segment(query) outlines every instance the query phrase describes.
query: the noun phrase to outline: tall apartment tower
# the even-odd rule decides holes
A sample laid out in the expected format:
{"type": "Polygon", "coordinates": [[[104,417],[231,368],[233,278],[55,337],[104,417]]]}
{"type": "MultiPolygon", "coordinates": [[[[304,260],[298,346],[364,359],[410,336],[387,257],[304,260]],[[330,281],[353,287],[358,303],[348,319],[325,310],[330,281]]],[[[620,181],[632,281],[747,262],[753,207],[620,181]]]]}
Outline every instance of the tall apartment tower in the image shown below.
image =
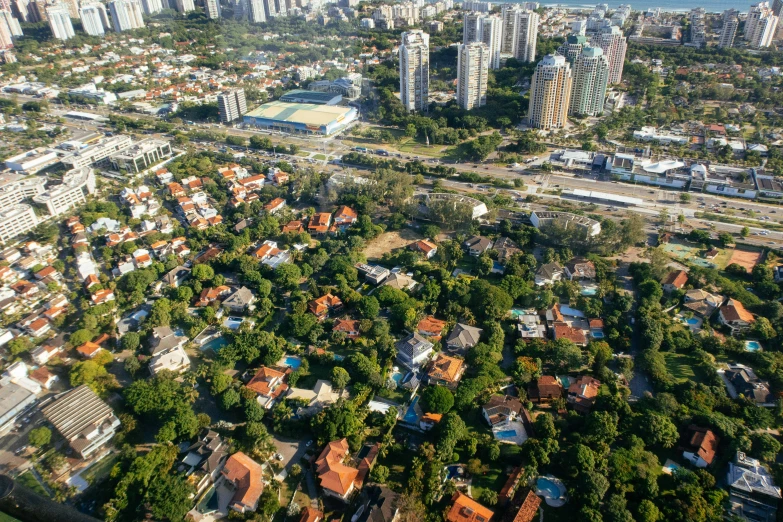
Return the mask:
{"type": "Polygon", "coordinates": [[[586,36],[577,34],[573,34],[568,36],[565,42],[557,49],[556,54],[563,56],[572,64],[574,63],[576,59],[581,53],[584,47],[586,47],[588,43],[586,36]]]}
{"type": "Polygon", "coordinates": [[[722,27],[719,39],[718,46],[722,48],[729,48],[733,46],[739,24],[739,20],[737,10],[732,9],[724,11],[722,27]]]}
{"type": "Polygon", "coordinates": [[[514,55],[517,43],[518,25],[517,12],[520,10],[519,7],[512,4],[505,4],[502,9],[502,25],[501,48],[501,53],[514,55]]]}
{"type": "Polygon", "coordinates": [[[591,45],[600,47],[608,60],[610,66],[609,83],[614,85],[621,82],[625,56],[627,49],[627,40],[620,29],[616,26],[602,28],[601,32],[592,39],[591,45]]]}
{"type": "Polygon", "coordinates": [[[485,15],[475,12],[468,12],[464,14],[463,21],[463,44],[466,45],[470,43],[480,41],[481,39],[481,29],[480,27],[482,19],[485,15]]]}
{"type": "Polygon", "coordinates": [[[218,103],[220,119],[222,123],[230,123],[235,121],[241,119],[243,115],[247,113],[247,107],[244,89],[239,88],[226,91],[218,95],[218,103]]]}
{"type": "MultiPolygon", "coordinates": [[[[772,10],[774,15],[780,18],[783,13],[783,0],[774,0],[772,4],[772,10]]],[[[733,9],[729,11],[734,11],[733,9]]]]}
{"type": "Polygon", "coordinates": [[[490,58],[488,46],[482,42],[472,42],[472,43],[460,45],[458,49],[457,92],[457,101],[460,107],[467,110],[482,106],[486,104],[487,81],[490,58]]]}
{"type": "Polygon", "coordinates": [[[13,33],[13,31],[18,30],[21,34],[21,29],[17,20],[11,15],[10,11],[0,10],[0,49],[5,50],[12,48],[14,44],[13,40],[14,36],[18,36],[13,33]]]}
{"type": "Polygon", "coordinates": [[[420,30],[413,30],[402,33],[401,42],[399,49],[400,75],[400,95],[403,106],[409,111],[427,111],[429,100],[429,35],[420,30]]]}
{"type": "Polygon", "coordinates": [[[600,47],[592,47],[586,46],[574,60],[572,90],[569,108],[569,113],[590,116],[595,116],[603,113],[609,74],[609,63],[600,47]]]}
{"type": "Polygon", "coordinates": [[[219,19],[221,16],[221,8],[219,0],[205,0],[205,8],[206,14],[209,19],[219,19]]]}
{"type": "Polygon", "coordinates": [[[18,19],[14,17],[10,10],[2,9],[0,12],[0,24],[5,25],[11,37],[15,37],[24,36],[18,19]]]}
{"type": "Polygon", "coordinates": [[[108,5],[113,27],[116,32],[120,32],[144,27],[142,8],[139,0],[112,0],[108,5]]]}
{"type": "Polygon", "coordinates": [[[267,21],[266,11],[263,0],[248,0],[247,5],[249,6],[249,10],[248,17],[251,22],[256,23],[262,23],[267,21]]]}
{"type": "Polygon", "coordinates": [[[67,40],[75,36],[75,34],[67,5],[63,4],[56,4],[46,8],[47,12],[49,24],[51,30],[54,38],[61,40],[67,40]]]}
{"type": "Polygon", "coordinates": [[[145,15],[151,16],[156,14],[163,10],[163,4],[161,0],[142,0],[142,5],[145,15]]]}
{"type": "Polygon", "coordinates": [[[195,10],[194,0],[175,0],[176,10],[181,13],[187,13],[195,10]]]}
{"type": "Polygon", "coordinates": [[[466,45],[475,42],[482,42],[487,45],[490,55],[490,69],[498,69],[500,66],[500,57],[502,37],[502,21],[500,18],[479,13],[466,13],[464,16],[463,33],[463,44],[466,45]]]}
{"type": "Polygon", "coordinates": [[[512,5],[505,5],[502,12],[502,29],[501,52],[510,54],[520,61],[527,62],[535,61],[538,27],[540,20],[539,15],[533,11],[526,10],[512,5]]]}
{"type": "Polygon", "coordinates": [[[104,36],[106,30],[110,28],[108,16],[105,6],[101,3],[95,2],[96,3],[82,5],[79,11],[79,16],[81,20],[83,29],[86,33],[92,36],[104,36]]]}
{"type": "Polygon", "coordinates": [[[531,126],[545,130],[563,128],[566,124],[572,85],[572,78],[570,65],[563,56],[555,55],[547,55],[538,63],[532,78],[527,120],[531,126]]]}
{"type": "Polygon", "coordinates": [[[775,16],[772,9],[767,2],[761,2],[751,6],[747,18],[745,26],[745,39],[750,47],[757,48],[765,48],[771,45],[779,20],[778,16],[775,16]]]}
{"type": "Polygon", "coordinates": [[[703,47],[707,44],[706,29],[706,10],[700,7],[691,9],[688,16],[690,24],[690,45],[696,47],[703,47]]]}

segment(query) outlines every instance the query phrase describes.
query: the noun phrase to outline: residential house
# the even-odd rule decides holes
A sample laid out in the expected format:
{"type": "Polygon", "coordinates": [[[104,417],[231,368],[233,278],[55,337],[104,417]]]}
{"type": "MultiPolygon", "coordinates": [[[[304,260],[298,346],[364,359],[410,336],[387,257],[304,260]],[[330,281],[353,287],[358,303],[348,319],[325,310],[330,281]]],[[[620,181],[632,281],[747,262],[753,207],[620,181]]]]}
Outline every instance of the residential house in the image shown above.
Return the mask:
{"type": "Polygon", "coordinates": [[[339,319],[335,319],[332,330],[334,332],[343,332],[347,338],[352,339],[358,338],[360,334],[359,329],[360,321],[348,318],[343,318],[339,319]]]}
{"type": "Polygon", "coordinates": [[[178,266],[168,272],[163,276],[163,280],[164,284],[171,288],[178,288],[190,275],[190,269],[186,267],[182,266],[178,266]]]}
{"type": "Polygon", "coordinates": [[[34,362],[39,365],[45,365],[53,357],[58,356],[63,352],[66,343],[63,334],[59,334],[59,335],[43,343],[42,345],[35,348],[31,351],[31,356],[34,362]]]}
{"type": "Polygon", "coordinates": [[[427,372],[428,381],[430,385],[441,385],[454,390],[457,386],[466,368],[464,360],[448,356],[440,353],[430,363],[427,372]]]}
{"type": "Polygon", "coordinates": [[[338,228],[343,231],[354,223],[358,217],[357,212],[351,208],[347,206],[340,206],[336,211],[334,215],[334,225],[338,228]]]}
{"type": "Polygon", "coordinates": [[[688,280],[687,272],[680,270],[679,271],[675,271],[668,273],[661,282],[664,292],[670,293],[676,290],[680,290],[684,287],[688,280]]]}
{"type": "Polygon", "coordinates": [[[416,287],[417,283],[413,278],[400,272],[392,272],[380,286],[389,286],[401,290],[411,290],[416,287]]]}
{"type": "Polygon", "coordinates": [[[235,492],[229,504],[230,509],[240,513],[254,512],[258,506],[258,502],[264,488],[262,466],[242,452],[237,452],[229,457],[226,461],[221,472],[224,483],[235,492]]]}
{"type": "Polygon", "coordinates": [[[537,513],[542,500],[533,490],[523,488],[519,488],[514,497],[512,505],[512,510],[507,512],[504,522],[532,522],[537,519],[537,513]],[[519,508],[514,510],[518,504],[519,508]]]}
{"type": "Polygon", "coordinates": [[[470,256],[477,257],[491,248],[492,248],[493,243],[490,239],[480,236],[473,236],[465,241],[463,245],[470,256]]]}
{"type": "Polygon", "coordinates": [[[355,482],[359,474],[359,470],[345,464],[350,452],[347,440],[344,438],[340,440],[329,442],[315,461],[316,474],[324,493],[328,496],[336,498],[344,501],[348,501],[356,489],[355,482]]]}
{"type": "Polygon", "coordinates": [[[581,376],[570,384],[567,391],[567,402],[572,406],[574,410],[580,413],[589,413],[597,398],[601,384],[600,381],[589,376],[581,376]]]}
{"type": "Polygon", "coordinates": [[[430,357],[433,352],[433,344],[417,333],[413,333],[396,343],[397,355],[396,360],[405,367],[410,370],[415,370],[423,366],[430,357]]]}
{"type": "Polygon", "coordinates": [[[184,451],[185,455],[177,469],[180,473],[184,473],[189,483],[195,487],[196,491],[195,496],[200,496],[206,489],[217,481],[228,457],[228,445],[217,432],[207,429],[203,429],[195,443],[190,446],[184,451]]]}
{"type": "Polygon", "coordinates": [[[522,252],[516,243],[508,237],[502,237],[494,242],[493,248],[498,254],[497,261],[502,265],[504,265],[515,255],[522,252]]]}
{"type": "Polygon", "coordinates": [[[103,349],[97,344],[89,341],[76,348],[77,353],[84,359],[91,359],[95,357],[103,349]]]}
{"type": "Polygon", "coordinates": [[[551,285],[563,278],[565,271],[557,262],[552,262],[550,263],[542,264],[537,271],[535,275],[535,285],[540,286],[551,285]]]}
{"type": "Polygon", "coordinates": [[[452,499],[452,505],[447,513],[445,517],[446,522],[489,522],[494,515],[494,512],[485,507],[466,495],[458,491],[454,495],[452,499]]]}
{"type": "Polygon", "coordinates": [[[590,281],[596,279],[596,269],[593,262],[581,257],[575,257],[568,262],[564,267],[564,275],[570,280],[583,280],[590,281]]]}
{"type": "Polygon", "coordinates": [[[271,409],[278,399],[283,396],[289,387],[285,382],[286,377],[285,373],[269,367],[262,366],[248,383],[246,387],[257,394],[257,400],[260,405],[266,409],[271,409]]]}
{"type": "Polygon", "coordinates": [[[307,407],[299,407],[295,413],[299,418],[308,418],[320,412],[326,407],[335,403],[340,399],[349,397],[347,390],[334,390],[331,382],[325,380],[319,379],[312,390],[299,388],[291,388],[286,398],[308,401],[307,407]]]}
{"type": "Polygon", "coordinates": [[[569,340],[578,346],[583,347],[587,345],[587,338],[583,329],[570,326],[564,323],[553,323],[552,331],[554,340],[561,339],[565,339],[569,340]]]}
{"type": "MultiPolygon", "coordinates": [[[[398,495],[387,487],[383,485],[374,484],[364,488],[358,502],[359,506],[352,518],[350,522],[396,522],[399,514],[398,501],[398,495]]],[[[300,522],[319,522],[308,520],[300,520],[300,522]]]]}
{"type": "Polygon", "coordinates": [[[97,394],[86,385],[81,385],[56,396],[44,405],[41,409],[43,415],[68,443],[69,447],[82,458],[87,458],[98,450],[112,438],[120,425],[120,421],[109,406],[99,398],[97,394]]]}
{"type": "Polygon", "coordinates": [[[242,286],[222,302],[222,306],[232,313],[244,313],[252,306],[256,299],[251,290],[244,286],[242,286]]]}
{"type": "Polygon", "coordinates": [[[263,262],[272,256],[280,252],[277,242],[269,240],[265,240],[259,248],[255,251],[253,255],[259,260],[263,262]]]}
{"type": "Polygon", "coordinates": [[[505,395],[492,395],[487,403],[482,406],[482,413],[484,418],[489,424],[493,428],[500,426],[504,426],[517,419],[527,417],[528,415],[521,401],[516,397],[505,395]]]}
{"type": "Polygon", "coordinates": [[[308,233],[315,235],[322,235],[328,232],[332,222],[332,215],[329,213],[317,213],[310,218],[308,225],[308,233]]]}
{"type": "Polygon", "coordinates": [[[277,197],[272,200],[263,207],[265,211],[270,214],[274,214],[286,207],[286,201],[282,198],[277,197]]]}
{"type": "Polygon", "coordinates": [[[433,316],[428,316],[419,321],[417,326],[417,330],[420,335],[431,338],[436,341],[440,340],[444,329],[448,325],[447,321],[437,319],[433,316]]]}
{"type": "Polygon", "coordinates": [[[176,373],[186,370],[190,368],[190,360],[184,349],[188,341],[188,337],[176,334],[169,326],[162,326],[153,328],[150,344],[151,350],[151,358],[149,362],[149,370],[154,375],[163,370],[167,370],[176,373]]]}
{"type": "Polygon", "coordinates": [[[563,397],[563,390],[558,380],[552,376],[543,375],[530,384],[528,388],[528,397],[534,404],[547,403],[563,397]]]}
{"type": "Polygon", "coordinates": [[[729,298],[726,302],[727,303],[719,308],[719,319],[720,323],[730,328],[733,336],[749,329],[751,325],[755,322],[755,318],[751,313],[747,311],[742,303],[734,299],[729,298]]]}
{"type": "Polygon", "coordinates": [[[729,464],[727,479],[729,490],[729,513],[741,519],[756,522],[775,522],[777,518],[777,512],[781,498],[781,488],[776,485],[773,477],[765,466],[755,459],[748,457],[744,452],[737,452],[735,460],[729,464]]]}
{"type": "Polygon", "coordinates": [[[446,339],[446,347],[449,352],[455,354],[466,355],[469,349],[475,346],[480,340],[482,329],[461,323],[457,323],[446,339]]]}
{"type": "Polygon", "coordinates": [[[303,222],[300,220],[293,220],[286,224],[282,226],[282,234],[289,233],[297,233],[304,232],[305,228],[303,222]]]}
{"type": "Polygon", "coordinates": [[[312,313],[319,319],[319,321],[324,319],[331,314],[339,310],[343,307],[343,303],[338,297],[334,296],[330,293],[327,294],[308,303],[308,310],[312,313]]]}
{"type": "Polygon", "coordinates": [[[92,294],[91,299],[95,305],[102,304],[110,302],[115,300],[115,296],[113,290],[109,289],[103,289],[99,290],[92,294]]]}
{"type": "Polygon", "coordinates": [[[42,366],[33,371],[29,373],[29,378],[37,382],[44,388],[48,390],[59,380],[58,376],[50,372],[47,368],[42,366]]]}
{"type": "Polygon", "coordinates": [[[301,512],[299,522],[319,522],[323,520],[324,516],[323,512],[310,506],[306,506],[301,512]]]}
{"type": "Polygon", "coordinates": [[[719,439],[710,429],[701,427],[694,425],[690,425],[682,442],[683,458],[689,462],[694,466],[700,468],[705,468],[713,462],[718,447],[719,439]]]}
{"type": "Polygon", "coordinates": [[[517,329],[521,338],[526,340],[533,339],[546,339],[547,330],[546,325],[542,323],[540,315],[533,310],[528,313],[523,313],[518,316],[518,322],[517,329]]]}
{"type": "Polygon", "coordinates": [[[277,250],[268,257],[262,261],[262,265],[263,264],[269,267],[274,270],[280,265],[290,263],[292,259],[291,253],[287,250],[277,250]]]}
{"type": "Polygon", "coordinates": [[[212,287],[203,289],[198,300],[197,299],[196,306],[199,307],[207,306],[211,303],[221,298],[225,297],[231,293],[231,288],[225,285],[222,285],[218,287],[212,287]]]}
{"type": "Polygon", "coordinates": [[[51,324],[47,318],[43,317],[39,317],[33,321],[26,327],[26,331],[33,337],[41,337],[50,331],[51,331],[51,324]]]}
{"type": "Polygon", "coordinates": [[[738,364],[730,364],[724,373],[725,377],[734,388],[736,392],[757,405],[764,405],[773,403],[775,399],[771,393],[768,383],[759,379],[752,368],[738,364]]]}
{"type": "Polygon", "coordinates": [[[430,259],[434,257],[437,253],[437,245],[433,242],[428,239],[424,239],[415,242],[409,245],[409,248],[414,251],[420,252],[424,255],[426,259],[430,259]]]}
{"type": "Polygon", "coordinates": [[[710,293],[702,289],[691,289],[686,292],[684,299],[684,306],[698,315],[704,318],[710,317],[715,310],[720,307],[724,300],[723,296],[710,293]]]}

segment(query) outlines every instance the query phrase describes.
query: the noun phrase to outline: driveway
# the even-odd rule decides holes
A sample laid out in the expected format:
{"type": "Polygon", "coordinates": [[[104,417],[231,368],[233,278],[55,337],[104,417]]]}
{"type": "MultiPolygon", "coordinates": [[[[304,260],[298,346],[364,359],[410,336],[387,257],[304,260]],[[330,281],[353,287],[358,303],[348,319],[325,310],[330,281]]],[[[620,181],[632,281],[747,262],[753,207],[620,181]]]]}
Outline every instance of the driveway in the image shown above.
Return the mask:
{"type": "Polygon", "coordinates": [[[301,440],[293,439],[282,439],[277,437],[273,437],[273,441],[276,448],[276,452],[281,454],[283,456],[283,460],[278,462],[282,464],[287,471],[294,463],[299,463],[304,456],[308,448],[306,446],[307,441],[312,440],[309,435],[301,440]]]}

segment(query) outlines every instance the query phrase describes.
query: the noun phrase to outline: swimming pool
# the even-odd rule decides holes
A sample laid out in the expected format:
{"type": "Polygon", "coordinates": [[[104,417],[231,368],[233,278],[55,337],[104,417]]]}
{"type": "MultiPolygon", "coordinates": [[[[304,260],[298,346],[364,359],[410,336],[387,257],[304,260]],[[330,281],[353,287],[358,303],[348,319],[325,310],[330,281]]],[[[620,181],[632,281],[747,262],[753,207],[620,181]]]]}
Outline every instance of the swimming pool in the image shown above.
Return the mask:
{"type": "Polygon", "coordinates": [[[343,361],[345,358],[345,356],[338,354],[334,354],[332,358],[336,361],[343,361]]]}
{"type": "Polygon", "coordinates": [[[678,465],[674,463],[671,463],[664,467],[667,469],[672,473],[673,473],[680,468],[679,467],[678,465]]]}
{"type": "Polygon", "coordinates": [[[461,465],[451,465],[446,467],[447,473],[447,480],[453,479],[464,474],[464,472],[461,465]]]}
{"type": "Polygon", "coordinates": [[[581,290],[581,295],[586,296],[595,296],[597,293],[597,287],[583,287],[581,290]]]}
{"type": "Polygon", "coordinates": [[[397,373],[392,374],[391,378],[397,385],[398,386],[400,385],[403,379],[404,375],[401,373],[397,372],[397,373]]]}
{"type": "Polygon", "coordinates": [[[241,325],[244,319],[240,317],[228,316],[223,322],[223,326],[228,328],[234,330],[238,329],[241,325]]]}
{"type": "Polygon", "coordinates": [[[284,359],[283,364],[295,370],[299,369],[302,364],[301,358],[294,356],[286,356],[284,359]]]}
{"type": "Polygon", "coordinates": [[[598,339],[604,338],[605,337],[603,332],[601,331],[592,331],[591,334],[592,337],[598,339]]]}
{"type": "Polygon", "coordinates": [[[552,500],[557,500],[561,498],[561,491],[559,486],[555,482],[548,478],[544,477],[539,477],[536,484],[538,491],[543,492],[545,497],[552,500]]]}
{"type": "Polygon", "coordinates": [[[684,322],[692,326],[698,326],[700,322],[700,320],[696,318],[686,318],[688,319],[684,319],[684,322]]]}
{"type": "Polygon", "coordinates": [[[761,350],[761,345],[758,341],[752,340],[749,340],[745,341],[745,347],[746,351],[753,352],[755,352],[761,350]]]}
{"type": "Polygon", "coordinates": [[[514,430],[503,430],[505,431],[501,431],[495,432],[495,436],[500,439],[507,438],[516,438],[517,434],[518,433],[514,430]]]}
{"type": "Polygon", "coordinates": [[[517,308],[512,308],[510,312],[510,315],[512,319],[517,320],[520,316],[525,314],[525,310],[517,308]]]}
{"type": "Polygon", "coordinates": [[[220,349],[228,344],[228,341],[222,336],[218,336],[201,345],[201,351],[210,349],[217,353],[220,349]]]}
{"type": "Polygon", "coordinates": [[[410,425],[416,425],[419,420],[419,415],[415,412],[415,407],[419,399],[418,395],[414,397],[410,405],[403,418],[403,422],[404,422],[410,425]]]}

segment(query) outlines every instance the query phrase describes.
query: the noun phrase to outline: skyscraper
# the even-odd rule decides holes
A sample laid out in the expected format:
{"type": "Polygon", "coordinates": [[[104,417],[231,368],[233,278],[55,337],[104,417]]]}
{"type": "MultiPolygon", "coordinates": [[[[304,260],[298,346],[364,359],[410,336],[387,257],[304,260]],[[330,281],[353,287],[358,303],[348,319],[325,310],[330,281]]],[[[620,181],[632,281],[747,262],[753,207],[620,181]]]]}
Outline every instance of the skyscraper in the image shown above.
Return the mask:
{"type": "Polygon", "coordinates": [[[600,33],[592,39],[591,45],[600,47],[609,62],[610,67],[609,80],[609,84],[616,84],[621,82],[627,45],[627,40],[619,28],[615,26],[602,28],[600,33]]]}
{"type": "Polygon", "coordinates": [[[108,5],[113,27],[116,32],[120,32],[144,27],[142,9],[139,0],[112,0],[108,5]]]}
{"type": "Polygon", "coordinates": [[[706,45],[706,13],[705,8],[692,8],[688,16],[690,24],[690,46],[698,47],[702,47],[706,45]]]}
{"type": "Polygon", "coordinates": [[[263,0],[264,9],[266,18],[269,19],[277,16],[277,8],[275,0],[263,0]]]}
{"type": "Polygon", "coordinates": [[[585,46],[574,62],[572,89],[569,109],[569,113],[590,116],[596,116],[603,112],[609,73],[609,63],[601,48],[585,46]]]}
{"type": "Polygon", "coordinates": [[[570,65],[563,56],[555,55],[547,55],[538,63],[532,78],[527,120],[531,126],[545,130],[563,128],[566,124],[572,85],[572,78],[570,65]]]}
{"type": "Polygon", "coordinates": [[[747,18],[745,26],[745,39],[750,47],[757,48],[764,48],[770,46],[778,24],[779,18],[775,15],[767,2],[761,2],[751,6],[747,18]]]}
{"type": "Polygon", "coordinates": [[[221,16],[221,8],[219,0],[205,0],[205,8],[206,14],[209,19],[219,19],[221,16]]]}
{"type": "Polygon", "coordinates": [[[181,13],[187,13],[195,10],[194,0],[175,0],[176,10],[181,13]]]}
{"type": "Polygon", "coordinates": [[[403,106],[410,111],[418,110],[423,112],[427,109],[429,101],[429,35],[420,30],[413,30],[402,33],[401,42],[399,49],[400,75],[400,95],[403,106]]]}
{"type": "Polygon", "coordinates": [[[75,35],[68,8],[65,4],[56,4],[46,8],[50,28],[54,37],[60,40],[67,40],[75,36],[75,35]]]}
{"type": "Polygon", "coordinates": [[[79,14],[78,10],[79,10],[79,0],[62,0],[62,3],[68,8],[69,14],[71,18],[78,18],[79,14]]]}
{"type": "Polygon", "coordinates": [[[163,5],[161,0],[142,0],[142,6],[146,15],[151,16],[156,14],[163,10],[163,5]]]}
{"type": "Polygon", "coordinates": [[[266,12],[263,0],[248,0],[249,11],[248,16],[251,22],[256,23],[262,23],[267,21],[266,12]]]}
{"type": "Polygon", "coordinates": [[[724,11],[722,19],[723,20],[718,46],[722,48],[729,48],[733,46],[737,30],[739,23],[738,12],[733,9],[724,11]]]}
{"type": "Polygon", "coordinates": [[[515,6],[506,5],[503,9],[502,16],[502,35],[501,52],[510,54],[520,61],[529,62],[534,61],[536,48],[538,27],[540,19],[538,14],[533,11],[525,10],[515,6]]]}
{"type": "Polygon", "coordinates": [[[484,15],[476,12],[468,12],[464,14],[463,21],[463,44],[467,44],[481,40],[481,31],[480,27],[481,21],[484,15]]]}
{"type": "Polygon", "coordinates": [[[485,16],[481,22],[481,42],[487,45],[489,54],[489,69],[500,69],[500,59],[502,32],[502,23],[501,19],[495,16],[485,16]]]}
{"type": "Polygon", "coordinates": [[[241,119],[243,115],[247,113],[247,107],[244,89],[239,88],[226,91],[218,95],[218,103],[220,119],[222,123],[230,123],[235,121],[241,119]]]}
{"type": "Polygon", "coordinates": [[[583,48],[587,45],[587,38],[582,35],[569,35],[566,40],[556,51],[557,54],[565,57],[572,64],[581,53],[583,48]]]}
{"type": "Polygon", "coordinates": [[[83,30],[88,34],[94,36],[103,36],[106,30],[110,28],[108,17],[105,6],[102,3],[97,2],[90,4],[84,4],[80,9],[79,15],[82,23],[83,30]]]}
{"type": "Polygon", "coordinates": [[[461,108],[468,110],[485,105],[486,101],[487,79],[490,59],[488,46],[482,42],[474,42],[460,45],[458,49],[457,94],[457,102],[461,108]]]}
{"type": "Polygon", "coordinates": [[[13,47],[13,36],[21,36],[21,28],[18,21],[11,15],[10,11],[0,10],[0,49],[9,49],[13,47]]]}

